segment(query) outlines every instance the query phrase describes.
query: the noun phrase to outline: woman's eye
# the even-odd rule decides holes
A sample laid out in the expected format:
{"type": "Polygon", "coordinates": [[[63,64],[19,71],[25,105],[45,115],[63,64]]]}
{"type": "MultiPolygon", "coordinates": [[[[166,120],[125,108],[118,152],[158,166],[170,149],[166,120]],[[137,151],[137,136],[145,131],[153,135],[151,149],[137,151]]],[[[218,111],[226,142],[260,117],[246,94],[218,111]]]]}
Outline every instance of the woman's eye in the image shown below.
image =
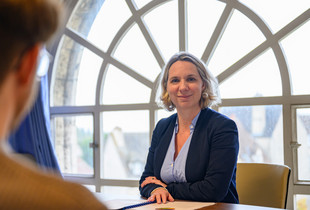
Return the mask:
{"type": "Polygon", "coordinates": [[[178,79],[173,79],[169,82],[174,83],[175,83],[179,81],[178,79]]]}
{"type": "Polygon", "coordinates": [[[187,81],[192,82],[197,80],[194,78],[188,78],[187,81]]]}

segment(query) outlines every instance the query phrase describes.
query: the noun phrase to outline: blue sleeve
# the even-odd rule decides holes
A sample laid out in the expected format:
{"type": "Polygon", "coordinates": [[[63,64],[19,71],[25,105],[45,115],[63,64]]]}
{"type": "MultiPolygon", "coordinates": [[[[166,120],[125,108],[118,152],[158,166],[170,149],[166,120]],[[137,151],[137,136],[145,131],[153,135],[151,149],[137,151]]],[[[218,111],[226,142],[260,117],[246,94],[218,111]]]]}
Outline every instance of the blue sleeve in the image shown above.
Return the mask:
{"type": "MultiPolygon", "coordinates": [[[[175,199],[192,200],[210,202],[238,202],[238,196],[235,187],[235,178],[237,158],[239,149],[238,134],[236,124],[230,118],[218,121],[212,122],[212,128],[208,130],[207,139],[203,139],[202,141],[208,141],[208,147],[210,147],[203,152],[210,154],[205,154],[206,160],[200,160],[207,165],[202,179],[193,182],[189,181],[185,183],[172,183],[168,184],[167,189],[175,199]]],[[[191,170],[196,170],[200,163],[199,164],[190,166],[191,170]]]]}

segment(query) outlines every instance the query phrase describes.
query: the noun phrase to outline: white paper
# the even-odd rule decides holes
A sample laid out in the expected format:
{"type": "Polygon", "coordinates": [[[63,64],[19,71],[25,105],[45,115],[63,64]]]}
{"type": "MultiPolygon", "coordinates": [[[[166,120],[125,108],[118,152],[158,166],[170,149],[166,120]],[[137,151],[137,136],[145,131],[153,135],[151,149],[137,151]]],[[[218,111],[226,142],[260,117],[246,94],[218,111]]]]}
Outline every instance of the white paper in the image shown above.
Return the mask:
{"type": "MultiPolygon", "coordinates": [[[[168,202],[165,204],[156,204],[156,203],[144,205],[136,208],[131,208],[134,210],[134,209],[141,210],[154,210],[157,208],[173,208],[177,210],[190,210],[197,209],[215,204],[216,203],[205,202],[201,202],[181,201],[176,201],[172,202],[168,202]]],[[[145,200],[141,200],[121,199],[116,199],[114,200],[106,201],[104,202],[108,209],[117,209],[122,208],[126,206],[138,204],[145,202],[147,201],[145,200]]]]}
{"type": "Polygon", "coordinates": [[[169,202],[165,204],[151,204],[139,207],[135,209],[144,210],[153,210],[157,208],[173,208],[177,210],[192,210],[197,209],[215,204],[216,203],[199,202],[181,201],[176,201],[172,202],[169,202]]]}
{"type": "Polygon", "coordinates": [[[138,204],[146,201],[144,200],[140,200],[124,199],[116,199],[114,200],[104,201],[104,203],[108,209],[119,209],[124,207],[127,206],[138,204]]]}

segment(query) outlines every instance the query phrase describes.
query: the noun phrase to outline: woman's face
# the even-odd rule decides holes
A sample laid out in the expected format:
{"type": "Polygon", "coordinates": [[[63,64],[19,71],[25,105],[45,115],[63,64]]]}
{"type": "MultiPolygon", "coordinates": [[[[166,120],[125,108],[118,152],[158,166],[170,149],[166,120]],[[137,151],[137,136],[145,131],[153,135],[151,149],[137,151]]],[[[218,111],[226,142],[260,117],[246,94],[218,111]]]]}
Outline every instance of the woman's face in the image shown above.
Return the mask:
{"type": "Polygon", "coordinates": [[[171,66],[169,71],[167,85],[167,91],[173,103],[178,111],[192,110],[200,110],[199,102],[201,97],[202,92],[204,88],[204,85],[201,78],[195,65],[190,62],[186,61],[177,61],[171,66]]]}

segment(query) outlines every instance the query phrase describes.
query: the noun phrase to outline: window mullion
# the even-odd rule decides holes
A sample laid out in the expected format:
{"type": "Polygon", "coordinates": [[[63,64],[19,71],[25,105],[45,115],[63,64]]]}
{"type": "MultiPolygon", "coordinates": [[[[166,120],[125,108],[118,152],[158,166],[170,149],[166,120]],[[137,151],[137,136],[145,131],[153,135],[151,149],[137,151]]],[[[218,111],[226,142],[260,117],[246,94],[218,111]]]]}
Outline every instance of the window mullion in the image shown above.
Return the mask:
{"type": "Polygon", "coordinates": [[[140,29],[152,52],[158,63],[161,68],[163,68],[165,64],[165,62],[161,53],[158,46],[157,45],[149,30],[143,20],[141,16],[142,15],[137,15],[138,12],[134,4],[131,0],[126,0],[127,3],[133,15],[136,15],[136,22],[140,29]]]}
{"type": "Polygon", "coordinates": [[[227,4],[222,14],[214,31],[206,48],[203,54],[201,59],[208,64],[212,56],[212,55],[216,48],[222,36],[231,17],[233,12],[233,8],[231,4],[227,4]]]}
{"type": "Polygon", "coordinates": [[[188,47],[187,41],[188,41],[188,21],[187,14],[188,16],[187,7],[187,0],[180,0],[178,1],[179,19],[179,50],[182,51],[187,51],[188,47]]]}

